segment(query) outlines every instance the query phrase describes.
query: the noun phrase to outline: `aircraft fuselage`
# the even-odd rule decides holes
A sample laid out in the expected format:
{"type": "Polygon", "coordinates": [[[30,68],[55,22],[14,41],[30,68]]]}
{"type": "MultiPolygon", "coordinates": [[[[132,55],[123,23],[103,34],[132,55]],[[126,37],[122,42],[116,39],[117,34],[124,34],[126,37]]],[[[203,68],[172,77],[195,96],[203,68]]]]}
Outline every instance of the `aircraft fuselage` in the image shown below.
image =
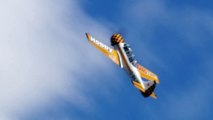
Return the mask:
{"type": "Polygon", "coordinates": [[[120,43],[114,46],[118,53],[120,60],[120,67],[125,69],[130,77],[132,79],[130,80],[136,81],[140,83],[145,90],[145,87],[143,83],[140,75],[137,68],[136,69],[135,63],[136,65],[136,60],[134,58],[134,54],[133,56],[132,51],[128,44],[124,43],[120,43]]]}

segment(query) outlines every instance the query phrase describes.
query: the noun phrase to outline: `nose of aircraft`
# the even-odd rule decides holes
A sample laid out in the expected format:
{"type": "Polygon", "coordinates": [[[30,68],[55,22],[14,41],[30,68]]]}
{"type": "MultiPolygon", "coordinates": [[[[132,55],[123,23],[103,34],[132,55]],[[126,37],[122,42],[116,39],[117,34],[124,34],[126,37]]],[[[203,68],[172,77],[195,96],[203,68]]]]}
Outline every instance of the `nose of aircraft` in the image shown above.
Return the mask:
{"type": "Polygon", "coordinates": [[[113,34],[111,38],[111,44],[112,46],[120,43],[124,43],[124,40],[122,36],[120,35],[122,34],[113,34]]]}

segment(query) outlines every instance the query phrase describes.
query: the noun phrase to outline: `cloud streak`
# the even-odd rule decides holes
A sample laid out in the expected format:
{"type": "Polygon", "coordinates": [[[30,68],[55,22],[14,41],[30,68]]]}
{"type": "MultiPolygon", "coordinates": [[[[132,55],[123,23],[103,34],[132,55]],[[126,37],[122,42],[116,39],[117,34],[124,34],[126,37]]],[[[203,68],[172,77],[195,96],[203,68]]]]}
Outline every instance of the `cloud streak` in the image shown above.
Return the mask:
{"type": "MultiPolygon", "coordinates": [[[[99,23],[87,16],[79,9],[78,4],[74,1],[55,1],[53,2],[49,0],[45,1],[39,0],[27,0],[15,1],[10,0],[6,1],[2,1],[0,5],[0,16],[1,20],[0,25],[1,26],[0,31],[1,34],[0,39],[0,92],[0,119],[5,120],[15,120],[26,116],[26,113],[30,114],[54,103],[54,98],[58,96],[68,101],[74,105],[81,107],[90,105],[85,97],[83,88],[86,87],[84,83],[89,81],[80,79],[79,80],[79,75],[88,76],[95,69],[92,69],[92,64],[96,64],[97,68],[96,69],[100,69],[102,67],[109,69],[110,67],[102,56],[97,56],[89,53],[96,51],[87,43],[84,33],[87,32],[95,33],[95,31],[100,31],[96,38],[107,38],[109,31],[99,23]]],[[[95,83],[96,79],[90,80],[91,83],[95,83]]]]}

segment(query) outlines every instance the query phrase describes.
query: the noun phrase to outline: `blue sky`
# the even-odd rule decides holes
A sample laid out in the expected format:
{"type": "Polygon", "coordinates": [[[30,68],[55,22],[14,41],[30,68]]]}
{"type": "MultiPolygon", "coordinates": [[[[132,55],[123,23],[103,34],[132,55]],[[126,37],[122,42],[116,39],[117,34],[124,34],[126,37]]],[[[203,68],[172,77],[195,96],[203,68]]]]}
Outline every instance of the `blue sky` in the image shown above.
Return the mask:
{"type": "Polygon", "coordinates": [[[0,119],[5,120],[71,120],[69,119],[80,120],[84,119],[91,120],[105,120],[116,119],[133,120],[144,119],[148,120],[163,119],[167,120],[194,119],[201,119],[210,120],[213,107],[213,97],[211,93],[213,81],[212,73],[213,61],[212,50],[213,52],[213,23],[212,6],[213,2],[209,1],[191,1],[177,0],[173,1],[163,0],[140,0],[130,1],[126,0],[108,1],[92,0],[94,1],[84,0],[80,1],[74,0],[70,1],[66,0],[60,1],[22,0],[22,2],[9,0],[3,2],[0,6],[0,34],[0,53],[1,57],[0,64],[0,119]],[[85,32],[91,33],[97,39],[109,45],[109,40],[112,34],[118,32],[122,33],[126,42],[130,44],[138,62],[158,75],[161,83],[156,87],[157,100],[142,97],[138,90],[134,88],[125,72],[115,65],[86,41],[85,32]]]}

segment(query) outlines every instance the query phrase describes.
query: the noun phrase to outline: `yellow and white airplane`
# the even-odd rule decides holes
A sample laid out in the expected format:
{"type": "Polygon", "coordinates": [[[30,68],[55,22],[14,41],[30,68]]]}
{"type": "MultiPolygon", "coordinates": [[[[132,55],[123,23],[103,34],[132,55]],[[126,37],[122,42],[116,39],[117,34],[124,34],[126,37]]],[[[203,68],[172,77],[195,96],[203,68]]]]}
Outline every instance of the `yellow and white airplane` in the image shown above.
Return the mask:
{"type": "Polygon", "coordinates": [[[114,49],[104,44],[97,40],[93,37],[90,34],[86,33],[89,43],[90,43],[94,46],[110,59],[116,64],[120,66],[122,68],[127,71],[127,72],[131,78],[132,82],[135,87],[139,89],[143,96],[146,97],[150,96],[153,98],[157,98],[154,92],[154,90],[156,86],[159,82],[159,80],[156,74],[153,73],[139,64],[137,62],[135,59],[133,53],[132,55],[132,50],[128,44],[126,43],[125,42],[123,38],[120,34],[113,34],[111,38],[111,44],[114,48],[114,49]],[[145,80],[141,79],[143,78],[147,79],[145,80]]]}

